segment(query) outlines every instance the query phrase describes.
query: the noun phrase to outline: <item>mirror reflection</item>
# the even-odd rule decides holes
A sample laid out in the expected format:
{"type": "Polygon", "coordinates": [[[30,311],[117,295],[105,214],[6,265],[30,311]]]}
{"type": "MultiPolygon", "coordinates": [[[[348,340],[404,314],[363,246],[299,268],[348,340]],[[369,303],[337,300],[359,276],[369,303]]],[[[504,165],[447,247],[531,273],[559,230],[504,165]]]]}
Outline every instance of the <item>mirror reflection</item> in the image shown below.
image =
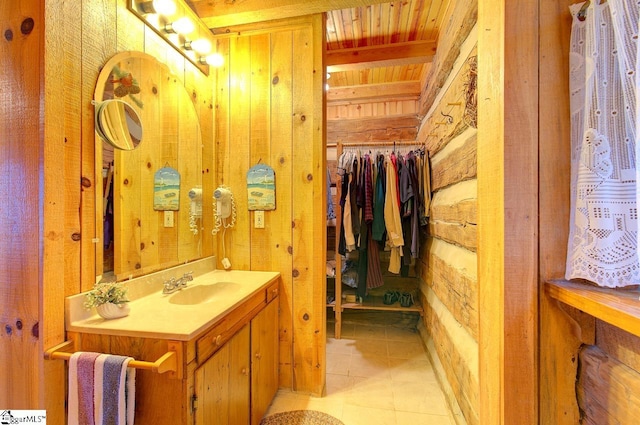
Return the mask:
{"type": "Polygon", "coordinates": [[[102,139],[117,149],[128,150],[133,150],[138,146],[142,139],[142,123],[140,118],[134,108],[124,101],[115,99],[111,99],[100,103],[96,106],[96,118],[95,127],[98,134],[102,139]]]}
{"type": "Polygon", "coordinates": [[[102,190],[96,190],[96,232],[102,242],[96,250],[96,280],[123,280],[194,260],[202,257],[203,219],[212,215],[212,203],[204,202],[201,210],[196,215],[188,192],[193,188],[203,187],[202,140],[197,113],[192,99],[181,81],[153,57],[140,52],[125,52],[117,55],[104,66],[96,84],[95,101],[100,107],[100,121],[96,128],[96,175],[103,177],[102,190]],[[154,209],[154,176],[158,170],[168,167],[175,170],[180,175],[180,186],[175,195],[178,199],[178,206],[171,211],[154,209]]]}

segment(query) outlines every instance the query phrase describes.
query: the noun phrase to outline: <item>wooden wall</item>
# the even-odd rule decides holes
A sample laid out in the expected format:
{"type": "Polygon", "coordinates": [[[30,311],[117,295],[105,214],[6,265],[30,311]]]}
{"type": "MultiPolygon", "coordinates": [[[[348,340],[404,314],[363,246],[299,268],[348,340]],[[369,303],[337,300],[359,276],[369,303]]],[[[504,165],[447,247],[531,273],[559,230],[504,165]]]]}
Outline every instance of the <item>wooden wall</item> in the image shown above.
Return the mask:
{"type": "MultiPolygon", "coordinates": [[[[639,420],[636,395],[640,388],[640,338],[565,305],[551,298],[540,288],[540,424],[578,424],[635,423],[639,420]]],[[[564,277],[570,203],[570,133],[569,94],[569,47],[571,20],[569,5],[576,2],[570,0],[540,0],[540,50],[545,53],[540,58],[540,203],[540,285],[546,280],[564,277]]]]}
{"type": "Polygon", "coordinates": [[[324,90],[323,51],[324,29],[322,15],[307,17],[230,29],[230,35],[218,38],[218,49],[225,57],[225,67],[219,71],[216,98],[216,143],[218,182],[229,186],[235,196],[237,215],[235,227],[226,232],[225,247],[221,246],[223,237],[218,237],[218,252],[225,252],[235,269],[274,270],[283,274],[280,301],[280,386],[319,395],[323,392],[325,376],[325,286],[326,221],[325,214],[326,188],[324,184],[326,169],[324,134],[324,90]],[[276,173],[276,210],[265,212],[265,229],[253,228],[254,213],[247,210],[246,172],[257,163],[271,165],[276,173]]]}
{"type": "Polygon", "coordinates": [[[466,86],[474,81],[477,69],[476,32],[472,31],[461,46],[460,53],[423,121],[418,140],[426,144],[431,162],[432,200],[428,230],[425,235],[419,266],[419,275],[423,279],[420,293],[425,313],[422,335],[454,415],[459,423],[479,424],[479,404],[478,356],[479,318],[477,265],[477,183],[476,164],[477,130],[464,119],[467,100],[466,86]],[[443,119],[443,113],[452,117],[450,121],[443,119]]]}
{"type": "MultiPolygon", "coordinates": [[[[4,64],[0,76],[4,88],[0,93],[1,127],[0,150],[3,201],[0,207],[0,230],[4,239],[0,247],[0,317],[4,326],[0,336],[0,405],[12,408],[46,409],[51,424],[65,424],[64,409],[65,385],[64,362],[43,360],[43,350],[64,340],[64,297],[90,288],[95,280],[95,225],[94,108],[91,104],[98,75],[102,66],[117,52],[131,50],[146,51],[166,64],[200,100],[198,110],[204,142],[208,141],[210,158],[213,151],[213,76],[207,78],[126,9],[126,0],[88,0],[80,2],[21,0],[0,4],[0,20],[3,36],[0,48],[4,64]]],[[[206,253],[213,254],[214,249],[211,238],[206,253]]]]}

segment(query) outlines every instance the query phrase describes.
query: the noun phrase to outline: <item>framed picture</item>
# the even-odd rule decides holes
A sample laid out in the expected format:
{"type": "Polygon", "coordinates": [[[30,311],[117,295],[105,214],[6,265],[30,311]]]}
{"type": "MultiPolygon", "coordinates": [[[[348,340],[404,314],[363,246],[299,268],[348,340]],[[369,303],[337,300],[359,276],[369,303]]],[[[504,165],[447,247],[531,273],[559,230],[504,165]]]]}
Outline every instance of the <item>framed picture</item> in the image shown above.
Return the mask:
{"type": "Polygon", "coordinates": [[[178,171],[168,166],[165,166],[157,171],[154,176],[154,210],[161,211],[169,210],[171,211],[175,211],[179,210],[180,176],[178,171]]]}
{"type": "Polygon", "coordinates": [[[249,169],[247,174],[248,210],[275,210],[276,206],[275,189],[275,172],[269,165],[259,164],[249,169]]]}

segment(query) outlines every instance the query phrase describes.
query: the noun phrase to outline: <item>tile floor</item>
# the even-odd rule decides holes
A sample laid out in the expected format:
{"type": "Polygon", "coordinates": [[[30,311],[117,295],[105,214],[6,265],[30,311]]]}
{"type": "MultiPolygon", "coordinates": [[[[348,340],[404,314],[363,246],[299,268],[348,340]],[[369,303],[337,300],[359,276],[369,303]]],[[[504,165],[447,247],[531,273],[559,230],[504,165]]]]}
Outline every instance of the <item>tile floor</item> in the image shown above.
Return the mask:
{"type": "Polygon", "coordinates": [[[298,394],[285,390],[279,391],[270,408],[267,415],[283,411],[307,409],[323,411],[339,419],[346,425],[455,425],[452,417],[425,351],[418,332],[414,330],[387,326],[352,324],[343,324],[341,340],[333,339],[333,323],[328,323],[326,396],[321,398],[298,394]]]}

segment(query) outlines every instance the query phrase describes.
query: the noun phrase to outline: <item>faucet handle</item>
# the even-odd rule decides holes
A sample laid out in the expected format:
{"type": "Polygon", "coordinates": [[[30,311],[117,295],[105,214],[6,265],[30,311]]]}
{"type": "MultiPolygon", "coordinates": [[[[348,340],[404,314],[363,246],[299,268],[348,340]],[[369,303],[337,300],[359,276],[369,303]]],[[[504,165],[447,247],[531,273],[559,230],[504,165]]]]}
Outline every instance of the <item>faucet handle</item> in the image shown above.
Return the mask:
{"type": "Polygon", "coordinates": [[[192,281],[193,279],[193,271],[189,271],[189,272],[184,273],[183,278],[184,279],[187,281],[192,281]]]}

